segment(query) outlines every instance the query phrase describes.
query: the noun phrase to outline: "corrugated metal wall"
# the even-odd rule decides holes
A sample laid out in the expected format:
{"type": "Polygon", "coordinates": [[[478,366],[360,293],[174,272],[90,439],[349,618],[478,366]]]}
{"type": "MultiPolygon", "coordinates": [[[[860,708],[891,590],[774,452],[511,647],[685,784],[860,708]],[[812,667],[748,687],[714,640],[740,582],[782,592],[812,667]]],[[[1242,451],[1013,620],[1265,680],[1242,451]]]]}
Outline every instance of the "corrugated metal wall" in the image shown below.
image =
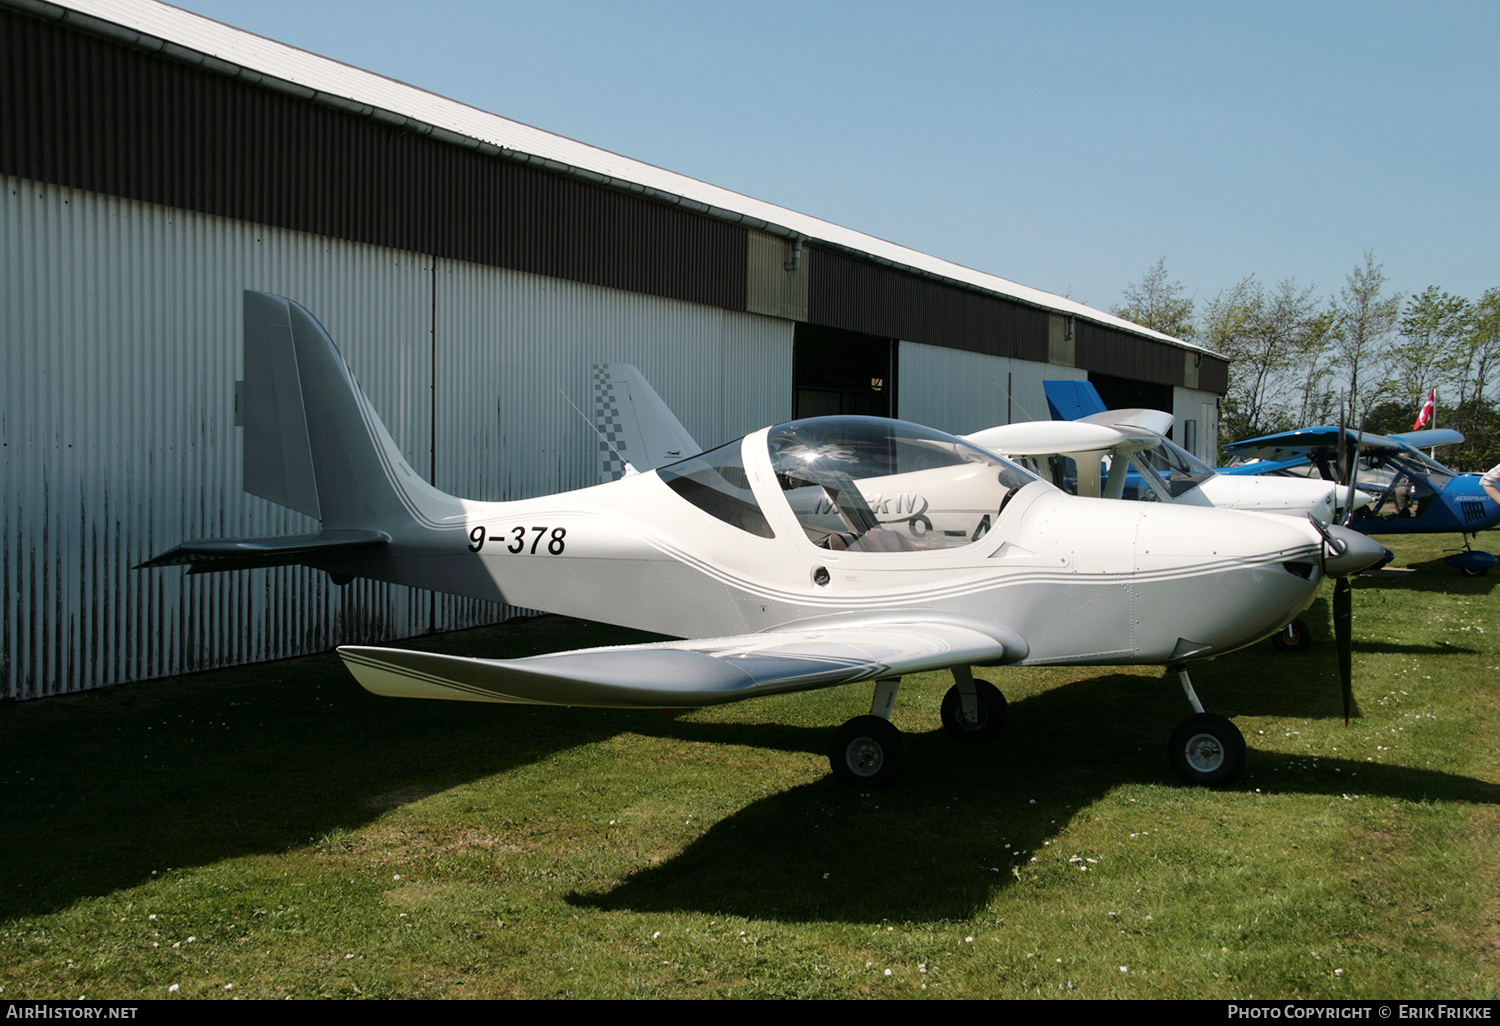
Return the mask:
{"type": "MultiPolygon", "coordinates": [[[[1183,385],[1185,376],[1184,350],[1143,339],[1122,340],[1120,333],[1087,321],[1076,320],[1075,363],[1094,372],[1133,380],[1168,385],[1183,385]]],[[[1206,357],[1203,362],[1206,366],[1211,361],[1206,357]]]]}
{"type": "Polygon", "coordinates": [[[136,572],[129,567],[190,537],[292,533],[314,528],[312,521],[243,493],[232,387],[241,373],[241,291],[247,287],[282,293],[305,305],[324,321],[414,468],[429,474],[435,447],[439,485],[480,498],[507,498],[593,483],[594,434],[555,390],[561,386],[588,411],[588,364],[600,359],[638,361],[706,445],[785,416],[790,407],[791,322],[327,239],[4,176],[0,181],[0,389],[0,618],[0,676],[7,696],[27,698],[130,680],[317,651],[345,641],[376,641],[493,621],[505,612],[493,607],[365,581],[337,589],[322,575],[293,567],[191,577],[178,570],[136,572]]]}
{"type": "Polygon", "coordinates": [[[1005,423],[1050,419],[1041,381],[1048,379],[1085,379],[1086,372],[1075,368],[988,355],[903,341],[899,345],[898,401],[901,418],[962,435],[1005,423]]]}
{"type": "Polygon", "coordinates": [[[438,414],[437,483],[446,490],[480,499],[516,498],[580,487],[597,482],[597,437],[568,401],[592,417],[592,364],[600,362],[635,363],[702,446],[711,447],[790,416],[792,322],[595,287],[494,268],[443,261],[438,270],[438,414]],[[447,396],[466,397],[450,406],[447,396]]]}

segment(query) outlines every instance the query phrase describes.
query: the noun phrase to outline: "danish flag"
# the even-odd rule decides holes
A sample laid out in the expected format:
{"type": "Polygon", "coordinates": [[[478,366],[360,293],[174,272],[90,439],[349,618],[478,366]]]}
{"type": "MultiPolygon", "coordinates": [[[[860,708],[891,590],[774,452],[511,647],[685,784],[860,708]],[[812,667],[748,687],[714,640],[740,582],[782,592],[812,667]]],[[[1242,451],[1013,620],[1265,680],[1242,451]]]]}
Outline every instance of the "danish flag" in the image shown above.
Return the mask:
{"type": "Polygon", "coordinates": [[[1418,430],[1422,428],[1432,420],[1435,412],[1435,389],[1429,395],[1423,405],[1412,430],[1418,430]]]}

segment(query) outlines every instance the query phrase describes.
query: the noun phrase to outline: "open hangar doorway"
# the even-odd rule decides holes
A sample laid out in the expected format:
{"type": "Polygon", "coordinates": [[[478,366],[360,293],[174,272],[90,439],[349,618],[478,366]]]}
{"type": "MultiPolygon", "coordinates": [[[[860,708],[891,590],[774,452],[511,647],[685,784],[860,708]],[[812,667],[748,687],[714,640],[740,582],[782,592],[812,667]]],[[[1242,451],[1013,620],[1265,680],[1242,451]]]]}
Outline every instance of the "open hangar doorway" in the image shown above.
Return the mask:
{"type": "Polygon", "coordinates": [[[852,331],[802,323],[797,323],[794,334],[793,383],[794,418],[829,415],[897,416],[895,380],[897,369],[897,340],[852,331]]]}
{"type": "Polygon", "coordinates": [[[1149,409],[1170,412],[1174,410],[1173,386],[1133,380],[1090,372],[1087,381],[1094,384],[1107,409],[1149,409]]]}

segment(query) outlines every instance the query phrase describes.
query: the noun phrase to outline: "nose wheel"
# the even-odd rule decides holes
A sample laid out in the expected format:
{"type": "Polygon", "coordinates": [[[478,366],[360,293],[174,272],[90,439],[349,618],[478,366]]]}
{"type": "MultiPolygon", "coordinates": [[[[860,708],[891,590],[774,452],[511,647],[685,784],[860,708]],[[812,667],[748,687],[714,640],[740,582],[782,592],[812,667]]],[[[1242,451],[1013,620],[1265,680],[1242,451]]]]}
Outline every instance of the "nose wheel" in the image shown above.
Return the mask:
{"type": "Polygon", "coordinates": [[[1232,722],[1221,716],[1205,712],[1184,666],[1169,667],[1169,673],[1175,671],[1195,714],[1180,723],[1172,733],[1168,746],[1169,761],[1176,772],[1186,783],[1196,786],[1217,786],[1229,783],[1241,772],[1245,761],[1246,747],[1242,733],[1232,722]]]}
{"type": "Polygon", "coordinates": [[[1311,640],[1310,630],[1306,622],[1299,618],[1294,620],[1272,636],[1272,644],[1275,649],[1282,652],[1299,652],[1304,651],[1309,647],[1311,640]]]}
{"type": "Polygon", "coordinates": [[[1174,730],[1168,748],[1170,761],[1178,775],[1189,784],[1200,786],[1215,786],[1227,783],[1235,778],[1243,767],[1246,751],[1243,735],[1231,721],[1215,714],[1199,713],[1186,719],[1174,730]]]}

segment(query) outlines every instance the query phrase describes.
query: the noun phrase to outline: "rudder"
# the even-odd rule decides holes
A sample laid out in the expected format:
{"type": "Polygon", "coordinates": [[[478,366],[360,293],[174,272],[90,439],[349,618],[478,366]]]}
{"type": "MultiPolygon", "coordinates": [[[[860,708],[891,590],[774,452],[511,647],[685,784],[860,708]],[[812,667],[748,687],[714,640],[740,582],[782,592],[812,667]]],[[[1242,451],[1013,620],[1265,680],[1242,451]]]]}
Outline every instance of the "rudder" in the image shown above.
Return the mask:
{"type": "Polygon", "coordinates": [[[322,520],[325,528],[380,527],[392,519],[414,519],[428,526],[462,512],[460,501],[433,488],[411,468],[363,393],[326,330],[308,310],[284,297],[247,290],[244,299],[244,379],[240,393],[243,401],[239,419],[244,429],[244,490],[322,520]]]}

